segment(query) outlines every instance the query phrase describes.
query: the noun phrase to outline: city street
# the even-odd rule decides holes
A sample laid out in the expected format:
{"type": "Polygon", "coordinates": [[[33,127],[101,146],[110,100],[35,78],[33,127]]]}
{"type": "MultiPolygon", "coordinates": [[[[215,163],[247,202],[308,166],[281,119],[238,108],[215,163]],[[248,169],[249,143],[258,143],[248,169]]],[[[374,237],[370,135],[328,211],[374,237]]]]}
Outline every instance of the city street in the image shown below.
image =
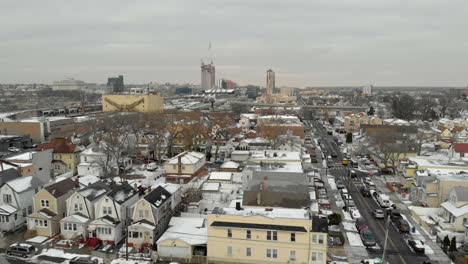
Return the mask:
{"type": "MultiPolygon", "coordinates": [[[[321,146],[322,150],[326,149],[328,153],[336,152],[337,157],[331,159],[335,165],[334,169],[329,170],[328,174],[335,176],[335,179],[341,179],[345,184],[363,218],[366,219],[368,227],[374,234],[378,247],[377,249],[371,248],[367,249],[369,256],[372,258],[382,257],[385,239],[385,220],[380,220],[374,219],[371,213],[373,209],[381,207],[371,198],[363,197],[360,193],[360,189],[363,185],[361,179],[369,175],[361,171],[356,171],[358,177],[352,181],[348,176],[348,170],[340,164],[344,156],[341,152],[339,147],[335,143],[332,136],[328,134],[324,127],[316,121],[313,121],[313,125],[322,140],[321,146]]],[[[387,248],[385,258],[390,263],[421,263],[426,260],[428,260],[427,256],[414,253],[407,245],[404,239],[404,235],[400,233],[390,222],[388,232],[388,237],[387,248]]]]}

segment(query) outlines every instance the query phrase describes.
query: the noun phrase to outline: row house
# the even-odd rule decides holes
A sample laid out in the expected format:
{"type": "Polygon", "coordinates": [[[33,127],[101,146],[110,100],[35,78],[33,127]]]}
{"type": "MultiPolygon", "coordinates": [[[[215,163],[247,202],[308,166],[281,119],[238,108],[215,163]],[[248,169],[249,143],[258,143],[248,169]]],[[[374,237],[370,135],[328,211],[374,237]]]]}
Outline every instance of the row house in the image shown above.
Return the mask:
{"type": "Polygon", "coordinates": [[[88,232],[89,238],[87,244],[88,247],[94,247],[94,244],[99,243],[117,245],[124,238],[123,229],[126,222],[130,222],[130,218],[132,214],[132,206],[138,201],[138,192],[132,188],[129,184],[125,183],[124,184],[111,186],[111,191],[103,195],[95,204],[95,220],[89,223],[88,232]]]}
{"type": "Polygon", "coordinates": [[[80,186],[73,179],[68,178],[61,181],[53,183],[43,188],[35,194],[33,199],[34,204],[33,206],[34,212],[27,217],[27,222],[28,230],[38,236],[50,237],[60,233],[60,220],[66,216],[66,201],[80,186]]]}
{"type": "Polygon", "coordinates": [[[203,153],[195,152],[183,152],[174,157],[168,161],[164,165],[166,182],[179,183],[186,183],[196,177],[207,175],[206,168],[205,170],[206,158],[203,153]]]}
{"type": "MultiPolygon", "coordinates": [[[[174,211],[172,210],[179,204],[173,204],[174,199],[171,193],[162,186],[158,186],[147,194],[136,203],[133,208],[133,217],[132,215],[133,223],[128,228],[129,236],[128,240],[129,246],[133,247],[139,250],[143,250],[146,248],[152,248],[157,240],[164,232],[174,211]]],[[[176,199],[174,201],[180,203],[180,200],[176,199]]],[[[175,193],[175,195],[179,195],[179,193],[175,193]]]]}
{"type": "Polygon", "coordinates": [[[444,230],[449,231],[462,232],[466,231],[464,225],[468,224],[468,187],[456,187],[451,190],[448,200],[440,205],[442,209],[441,215],[444,221],[439,222],[439,226],[444,230]]]}
{"type": "Polygon", "coordinates": [[[59,175],[68,172],[73,172],[73,174],[77,174],[77,166],[80,161],[80,148],[76,145],[72,143],[68,139],[64,138],[54,138],[47,143],[41,144],[37,146],[36,150],[47,150],[51,149],[53,152],[52,169],[55,175],[59,175]]]}
{"type": "Polygon", "coordinates": [[[25,176],[33,175],[43,184],[47,184],[51,180],[52,170],[51,163],[52,165],[52,150],[46,150],[42,151],[29,151],[11,156],[6,159],[6,161],[17,166],[18,166],[18,171],[20,175],[25,176]]]}
{"type": "Polygon", "coordinates": [[[33,196],[37,193],[41,183],[33,176],[25,176],[23,177],[17,177],[4,183],[0,188],[0,231],[9,232],[15,231],[23,227],[27,216],[28,215],[33,213],[33,196]]]}
{"type": "Polygon", "coordinates": [[[353,113],[348,115],[344,117],[343,122],[344,129],[347,131],[353,132],[357,132],[359,131],[362,124],[371,125],[382,125],[383,123],[382,119],[376,116],[369,116],[365,113],[363,112],[359,112],[361,113],[353,113]]]}
{"type": "Polygon", "coordinates": [[[95,206],[98,200],[106,193],[110,191],[110,187],[102,181],[98,181],[83,188],[77,191],[66,200],[66,217],[60,220],[62,236],[66,239],[72,239],[80,238],[83,242],[89,237],[88,232],[88,224],[95,219],[95,206]]]}

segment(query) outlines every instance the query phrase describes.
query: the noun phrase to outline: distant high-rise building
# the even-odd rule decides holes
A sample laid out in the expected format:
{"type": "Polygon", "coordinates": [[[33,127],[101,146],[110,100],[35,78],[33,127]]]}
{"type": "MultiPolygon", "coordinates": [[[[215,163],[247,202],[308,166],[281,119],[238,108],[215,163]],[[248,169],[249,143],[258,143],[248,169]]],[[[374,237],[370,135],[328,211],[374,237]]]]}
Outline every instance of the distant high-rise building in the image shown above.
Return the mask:
{"type": "Polygon", "coordinates": [[[215,87],[215,67],[212,62],[209,64],[204,64],[202,61],[201,68],[201,88],[205,90],[212,89],[216,88],[215,87]]]}
{"type": "Polygon", "coordinates": [[[273,70],[269,69],[267,72],[266,79],[266,97],[269,98],[271,97],[275,88],[275,74],[273,70]]]}
{"type": "Polygon", "coordinates": [[[366,85],[362,87],[362,95],[367,96],[371,96],[372,94],[372,85],[366,85]]]}
{"type": "Polygon", "coordinates": [[[119,75],[118,77],[109,77],[108,79],[107,86],[111,88],[114,93],[119,93],[123,92],[124,88],[124,82],[123,75],[119,75]]]}
{"type": "Polygon", "coordinates": [[[52,90],[57,91],[63,91],[80,90],[85,90],[83,89],[87,88],[87,84],[84,81],[76,80],[72,78],[68,78],[68,79],[57,81],[54,82],[52,86],[52,90]]]}
{"type": "Polygon", "coordinates": [[[237,84],[231,80],[222,79],[221,82],[220,88],[221,87],[223,89],[235,89],[237,86],[237,84]]]}

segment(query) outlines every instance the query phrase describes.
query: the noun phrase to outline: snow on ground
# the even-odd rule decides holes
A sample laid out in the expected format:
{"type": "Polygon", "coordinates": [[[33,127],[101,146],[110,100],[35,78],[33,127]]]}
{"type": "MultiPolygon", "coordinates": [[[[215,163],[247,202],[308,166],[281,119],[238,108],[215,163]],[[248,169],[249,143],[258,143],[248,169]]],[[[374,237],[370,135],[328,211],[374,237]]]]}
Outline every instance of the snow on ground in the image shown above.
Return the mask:
{"type": "Polygon", "coordinates": [[[351,216],[348,212],[342,211],[343,217],[344,215],[344,220],[348,221],[349,222],[354,222],[354,221],[351,217],[351,216]]]}
{"type": "Polygon", "coordinates": [[[337,187],[334,179],[332,178],[328,178],[328,182],[330,186],[331,190],[337,190],[337,187]]]}
{"type": "MultiPolygon", "coordinates": [[[[88,255],[77,254],[71,253],[65,253],[64,250],[55,249],[51,248],[53,249],[45,249],[38,255],[35,257],[41,256],[39,255],[54,257],[68,259],[68,260],[79,256],[90,256],[88,255]]],[[[98,260],[98,262],[99,264],[103,264],[104,262],[102,258],[94,257],[92,258],[98,260]]]]}
{"type": "Polygon", "coordinates": [[[41,244],[47,240],[49,238],[47,237],[41,236],[37,236],[32,238],[31,238],[27,240],[26,241],[30,243],[34,243],[41,244]]]}
{"type": "Polygon", "coordinates": [[[343,226],[345,231],[350,231],[357,232],[357,230],[354,223],[344,222],[342,222],[343,226]]]}
{"type": "Polygon", "coordinates": [[[148,264],[152,263],[150,261],[136,260],[126,260],[123,258],[118,258],[120,259],[115,259],[111,261],[111,264],[148,264]]]}
{"type": "Polygon", "coordinates": [[[349,243],[351,246],[364,247],[364,246],[360,237],[357,233],[351,232],[346,232],[346,233],[349,243]]]}

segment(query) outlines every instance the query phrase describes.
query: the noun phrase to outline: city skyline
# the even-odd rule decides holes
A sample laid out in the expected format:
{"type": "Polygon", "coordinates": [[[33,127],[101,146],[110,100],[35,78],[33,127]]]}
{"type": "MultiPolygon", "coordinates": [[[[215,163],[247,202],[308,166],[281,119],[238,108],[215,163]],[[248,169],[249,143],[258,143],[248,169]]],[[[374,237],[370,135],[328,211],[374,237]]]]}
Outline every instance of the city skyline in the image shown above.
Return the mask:
{"type": "Polygon", "coordinates": [[[467,35],[463,33],[468,24],[465,18],[468,3],[460,1],[441,2],[433,0],[407,3],[364,1],[321,1],[313,3],[306,1],[267,1],[250,1],[202,1],[204,9],[200,11],[200,3],[181,1],[129,4],[122,1],[104,1],[93,3],[48,1],[47,4],[32,2],[25,3],[11,2],[0,2],[0,20],[6,25],[0,31],[5,38],[1,45],[2,55],[0,74],[2,83],[51,83],[69,76],[88,82],[104,83],[108,76],[123,74],[130,83],[200,83],[200,58],[206,56],[207,43],[212,42],[214,61],[219,77],[233,80],[241,85],[264,85],[264,72],[271,67],[277,74],[277,86],[358,86],[371,83],[376,86],[450,86],[467,87],[468,63],[467,35]],[[107,13],[109,5],[118,9],[111,14],[107,13]],[[61,11],[56,15],[50,6],[61,11]]]}

